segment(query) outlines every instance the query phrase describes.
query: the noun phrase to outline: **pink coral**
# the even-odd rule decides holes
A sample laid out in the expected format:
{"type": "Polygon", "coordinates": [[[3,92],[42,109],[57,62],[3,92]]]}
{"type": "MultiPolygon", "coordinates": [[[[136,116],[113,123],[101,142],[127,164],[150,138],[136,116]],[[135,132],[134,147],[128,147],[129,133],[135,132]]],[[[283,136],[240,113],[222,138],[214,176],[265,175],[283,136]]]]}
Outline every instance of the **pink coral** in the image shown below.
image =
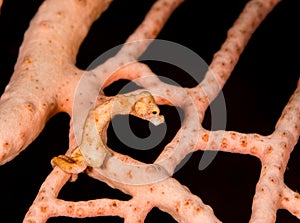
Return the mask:
{"type": "MultiPolygon", "coordinates": [[[[261,171],[255,191],[253,186],[248,193],[254,194],[250,222],[275,222],[278,209],[285,209],[295,216],[300,217],[299,194],[285,185],[284,176],[291,153],[298,140],[299,134],[300,101],[299,83],[294,85],[290,93],[294,92],[282,113],[278,113],[277,123],[271,131],[260,129],[254,131],[246,126],[252,124],[242,112],[248,110],[259,113],[261,100],[254,92],[251,96],[257,105],[250,105],[249,98],[237,95],[243,90],[237,81],[235,86],[228,81],[230,75],[238,75],[240,67],[233,70],[238,60],[243,64],[246,58],[251,61],[257,60],[244,53],[244,59],[240,57],[254,31],[269,12],[273,10],[278,1],[253,0],[248,2],[239,17],[228,31],[227,38],[219,50],[215,53],[206,75],[200,83],[189,88],[182,88],[164,83],[156,77],[157,71],[136,61],[151,42],[145,41],[140,44],[129,44],[133,41],[156,37],[172,13],[181,1],[158,0],[141,23],[125,42],[128,43],[113,57],[90,71],[99,77],[103,88],[122,78],[130,80],[152,92],[156,97],[157,103],[175,105],[183,110],[184,118],[181,127],[171,141],[167,144],[154,162],[160,168],[149,171],[155,179],[160,173],[167,173],[167,177],[152,184],[137,185],[128,184],[128,180],[137,179],[139,173],[120,169],[113,169],[113,164],[109,160],[105,169],[88,169],[87,174],[131,196],[131,198],[123,200],[103,198],[76,202],[59,199],[59,193],[70,177],[56,167],[45,180],[37,196],[25,217],[24,222],[46,222],[48,218],[58,216],[82,217],[101,216],[119,216],[127,222],[143,222],[154,206],[168,213],[179,222],[219,222],[223,220],[215,200],[220,200],[224,209],[231,198],[230,192],[225,196],[201,179],[202,172],[197,170],[198,161],[193,156],[187,165],[192,165],[197,171],[195,177],[185,173],[180,177],[176,176],[185,166],[172,177],[178,164],[192,152],[199,155],[199,150],[222,151],[232,153],[228,156],[223,168],[234,159],[245,159],[233,153],[252,155],[261,161],[261,171]],[[226,82],[224,92],[227,106],[237,106],[239,110],[233,117],[242,121],[234,127],[228,126],[229,130],[204,128],[207,108],[219,93],[226,82]],[[199,186],[204,189],[195,195],[196,188],[185,180],[192,177],[199,178],[199,186]],[[237,96],[235,105],[231,105],[231,97],[226,97],[229,87],[237,96]],[[115,72],[108,70],[127,62],[131,64],[115,72]],[[193,104],[186,103],[184,93],[193,104]],[[195,108],[197,117],[191,115],[195,108]],[[206,193],[216,196],[211,199],[206,193]],[[181,184],[188,185],[189,189],[181,184]]],[[[3,164],[11,160],[29,145],[41,132],[49,118],[60,112],[65,112],[72,116],[72,109],[77,84],[85,72],[75,66],[78,50],[93,21],[109,6],[110,1],[84,1],[74,0],[62,1],[48,0],[42,4],[25,34],[13,75],[0,100],[0,144],[0,163],[3,164]]],[[[147,166],[146,164],[116,152],[116,159],[124,164],[147,166]]],[[[270,79],[257,78],[255,84],[264,85],[270,82],[275,85],[276,76],[265,74],[270,79]]],[[[76,145],[73,129],[70,129],[70,152],[76,145]]],[[[192,3],[187,1],[182,4],[175,13],[175,17],[180,15],[180,9],[192,3]]],[[[29,166],[34,165],[34,171],[39,163],[28,160],[24,163],[29,166]]],[[[218,10],[206,16],[207,20],[218,16],[218,10]]],[[[206,20],[196,22],[194,29],[200,29],[206,20]]],[[[97,103],[102,104],[107,98],[101,93],[97,103]]],[[[183,31],[178,30],[178,39],[188,34],[183,31]]],[[[248,75],[258,72],[255,68],[249,67],[248,75]]],[[[244,171],[242,175],[248,175],[240,165],[232,169],[244,171]]],[[[173,18],[180,22],[173,26],[184,28],[180,23],[181,18],[173,18]]],[[[247,90],[253,90],[254,84],[249,81],[247,90]]],[[[271,96],[270,101],[282,100],[267,92],[271,96]]],[[[287,3],[280,3],[275,10],[285,7],[287,3]]],[[[208,41],[214,41],[215,36],[210,33],[208,41]]],[[[280,66],[275,63],[265,63],[269,66],[280,66]]],[[[230,186],[238,189],[239,185],[235,183],[230,186]]],[[[281,70],[281,72],[296,72],[292,70],[281,70]]],[[[227,30],[233,24],[225,24],[227,30]]],[[[211,165],[219,162],[217,157],[211,165]]],[[[251,212],[251,206],[245,208],[251,212]]],[[[264,26],[270,21],[268,17],[264,26]]],[[[5,1],[2,10],[5,11],[5,1]]],[[[47,165],[50,167],[50,157],[47,165]]],[[[258,171],[257,165],[253,171],[258,171]]],[[[164,38],[163,31],[160,38],[164,38]]]]}

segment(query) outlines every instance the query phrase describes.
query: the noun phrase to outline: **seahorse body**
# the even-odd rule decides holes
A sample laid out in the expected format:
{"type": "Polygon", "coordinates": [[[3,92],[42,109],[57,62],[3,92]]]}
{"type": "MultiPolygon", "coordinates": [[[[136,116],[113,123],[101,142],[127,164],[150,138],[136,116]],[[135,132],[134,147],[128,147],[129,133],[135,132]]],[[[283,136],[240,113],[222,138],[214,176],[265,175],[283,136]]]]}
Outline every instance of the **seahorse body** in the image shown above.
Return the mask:
{"type": "Polygon", "coordinates": [[[77,174],[84,171],[88,166],[98,168],[102,166],[104,162],[111,154],[110,150],[103,141],[104,141],[107,127],[111,119],[118,114],[130,114],[149,121],[156,125],[158,125],[164,122],[164,116],[159,115],[160,111],[154,100],[153,96],[148,92],[144,91],[136,95],[131,95],[127,96],[123,95],[118,95],[105,102],[89,112],[84,127],[81,144],[75,149],[71,156],[67,156],[63,155],[55,157],[51,160],[52,165],[60,167],[65,172],[73,174],[77,174]]]}

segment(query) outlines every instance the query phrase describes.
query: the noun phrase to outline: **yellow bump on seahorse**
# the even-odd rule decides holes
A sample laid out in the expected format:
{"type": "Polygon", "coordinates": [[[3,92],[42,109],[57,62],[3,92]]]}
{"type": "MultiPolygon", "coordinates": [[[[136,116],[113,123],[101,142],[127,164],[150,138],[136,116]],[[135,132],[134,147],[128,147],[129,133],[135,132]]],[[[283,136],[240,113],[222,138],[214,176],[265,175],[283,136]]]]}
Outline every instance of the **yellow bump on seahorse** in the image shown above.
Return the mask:
{"type": "Polygon", "coordinates": [[[149,121],[156,125],[158,125],[164,122],[164,117],[160,115],[160,111],[153,97],[149,92],[144,91],[135,95],[117,95],[90,111],[87,117],[84,127],[81,144],[76,148],[70,156],[61,155],[52,159],[51,162],[52,166],[57,166],[67,173],[76,174],[84,171],[88,166],[98,168],[102,166],[106,158],[108,158],[111,154],[109,149],[103,141],[105,138],[107,126],[113,117],[118,114],[130,114],[149,121]]]}

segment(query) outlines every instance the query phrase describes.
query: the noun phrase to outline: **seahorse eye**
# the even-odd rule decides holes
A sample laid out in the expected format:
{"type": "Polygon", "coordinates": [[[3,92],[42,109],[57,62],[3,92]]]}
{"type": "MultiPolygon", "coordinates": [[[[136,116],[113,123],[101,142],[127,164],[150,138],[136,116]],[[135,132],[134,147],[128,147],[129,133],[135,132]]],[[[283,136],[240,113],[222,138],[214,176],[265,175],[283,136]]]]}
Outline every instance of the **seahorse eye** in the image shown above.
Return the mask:
{"type": "Polygon", "coordinates": [[[152,114],[155,115],[157,114],[157,111],[152,111],[152,114]]]}

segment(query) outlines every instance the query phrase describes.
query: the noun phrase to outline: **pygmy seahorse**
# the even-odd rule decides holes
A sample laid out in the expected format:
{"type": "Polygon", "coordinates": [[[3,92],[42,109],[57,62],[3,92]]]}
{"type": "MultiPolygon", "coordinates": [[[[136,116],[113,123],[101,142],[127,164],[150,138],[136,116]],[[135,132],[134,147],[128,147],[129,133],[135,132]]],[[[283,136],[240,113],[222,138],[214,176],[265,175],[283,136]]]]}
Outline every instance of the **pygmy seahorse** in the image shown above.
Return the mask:
{"type": "Polygon", "coordinates": [[[76,174],[84,171],[88,166],[91,167],[97,168],[101,167],[107,158],[111,156],[110,150],[104,142],[106,137],[106,129],[111,119],[118,114],[130,114],[149,121],[155,125],[158,125],[164,122],[164,117],[160,115],[160,111],[152,95],[148,91],[144,91],[135,95],[117,95],[102,104],[91,110],[89,112],[85,122],[84,127],[81,144],[74,150],[70,156],[61,155],[52,159],[51,162],[52,166],[57,166],[67,173],[76,174]]]}

